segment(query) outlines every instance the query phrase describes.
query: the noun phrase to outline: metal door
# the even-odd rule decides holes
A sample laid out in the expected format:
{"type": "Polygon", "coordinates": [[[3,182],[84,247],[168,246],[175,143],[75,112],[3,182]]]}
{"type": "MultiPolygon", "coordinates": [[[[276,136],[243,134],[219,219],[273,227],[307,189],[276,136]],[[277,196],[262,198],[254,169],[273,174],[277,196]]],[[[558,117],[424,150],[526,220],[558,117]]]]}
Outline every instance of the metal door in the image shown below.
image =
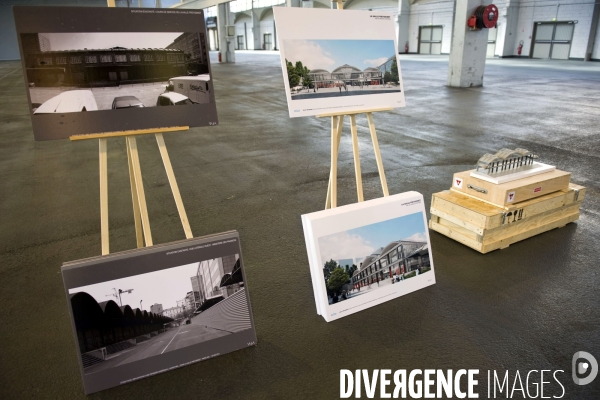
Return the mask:
{"type": "Polygon", "coordinates": [[[495,57],[495,53],[497,36],[497,28],[490,28],[488,34],[488,39],[487,52],[486,57],[489,58],[493,58],[495,57]]]}
{"type": "Polygon", "coordinates": [[[237,38],[237,50],[244,50],[244,36],[242,35],[238,35],[237,38]]]}
{"type": "Polygon", "coordinates": [[[531,55],[532,58],[553,59],[568,59],[573,35],[574,24],[571,20],[566,22],[536,22],[534,25],[534,34],[531,55]]]}
{"type": "Polygon", "coordinates": [[[419,45],[419,54],[430,54],[437,55],[441,54],[441,46],[442,42],[443,30],[442,26],[420,26],[419,45]]]}
{"type": "Polygon", "coordinates": [[[264,34],[264,49],[267,50],[272,50],[272,43],[271,38],[272,36],[269,32],[268,34],[264,34]]]}

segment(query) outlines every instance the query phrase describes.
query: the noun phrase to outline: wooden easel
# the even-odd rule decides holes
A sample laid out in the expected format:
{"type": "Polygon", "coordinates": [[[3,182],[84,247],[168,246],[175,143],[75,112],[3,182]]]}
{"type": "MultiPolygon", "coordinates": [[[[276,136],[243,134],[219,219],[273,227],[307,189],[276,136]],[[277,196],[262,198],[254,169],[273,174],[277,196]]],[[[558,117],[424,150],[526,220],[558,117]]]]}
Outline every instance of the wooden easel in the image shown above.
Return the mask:
{"type": "MultiPolygon", "coordinates": [[[[344,118],[347,114],[350,118],[356,182],[357,186],[358,203],[364,201],[360,163],[356,122],[355,118],[357,114],[361,114],[365,113],[367,117],[381,183],[384,196],[389,196],[389,193],[375,128],[372,112],[389,111],[393,110],[393,108],[383,108],[379,109],[360,110],[342,113],[330,113],[317,115],[317,118],[331,117],[331,167],[325,209],[337,207],[337,165],[338,153],[344,118]]],[[[331,0],[337,4],[337,9],[343,10],[343,2],[346,0],[331,0]]]]}
{"type": "MultiPolygon", "coordinates": [[[[137,244],[137,248],[153,245],[139,159],[136,136],[143,134],[155,134],[159,149],[187,240],[193,238],[191,230],[167,150],[162,133],[167,132],[189,130],[188,126],[173,127],[93,134],[75,135],[70,137],[71,141],[80,140],[99,139],[100,206],[101,222],[101,239],[102,255],[109,254],[108,194],[107,157],[107,138],[114,137],[125,137],[126,142],[135,226],[137,244]]],[[[115,7],[115,0],[107,0],[108,7],[115,7]]]]}
{"type": "Polygon", "coordinates": [[[92,134],[70,136],[71,141],[82,140],[99,139],[100,198],[102,255],[109,254],[108,196],[107,157],[107,137],[125,137],[126,143],[133,208],[137,244],[137,248],[153,245],[139,159],[136,136],[142,134],[155,134],[159,149],[187,240],[194,237],[193,236],[172,167],[162,133],[167,132],[189,130],[188,126],[176,127],[92,134]]]}

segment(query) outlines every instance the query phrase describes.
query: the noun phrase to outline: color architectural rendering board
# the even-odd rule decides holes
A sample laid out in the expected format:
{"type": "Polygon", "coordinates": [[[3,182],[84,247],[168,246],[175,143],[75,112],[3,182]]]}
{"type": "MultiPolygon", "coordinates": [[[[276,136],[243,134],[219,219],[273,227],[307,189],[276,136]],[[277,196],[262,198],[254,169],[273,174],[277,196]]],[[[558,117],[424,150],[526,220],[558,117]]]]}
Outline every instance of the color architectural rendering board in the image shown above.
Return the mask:
{"type": "Polygon", "coordinates": [[[205,126],[218,124],[206,37],[204,14],[202,10],[168,10],[163,9],[19,6],[14,8],[15,22],[20,45],[22,64],[31,114],[35,140],[47,140],[67,138],[74,135],[184,126],[205,126]]]}
{"type": "Polygon", "coordinates": [[[328,322],[426,287],[435,283],[434,266],[430,251],[430,245],[423,196],[415,191],[395,195],[303,215],[302,219],[317,310],[328,322]]]}
{"type": "Polygon", "coordinates": [[[340,113],[360,110],[405,107],[405,101],[398,57],[394,18],[391,13],[371,11],[325,10],[321,9],[273,7],[288,106],[290,117],[310,116],[335,112],[340,113]]]}
{"type": "Polygon", "coordinates": [[[66,263],[62,266],[62,271],[84,386],[87,394],[144,378],[250,346],[257,343],[237,231],[220,234],[66,263]]]}

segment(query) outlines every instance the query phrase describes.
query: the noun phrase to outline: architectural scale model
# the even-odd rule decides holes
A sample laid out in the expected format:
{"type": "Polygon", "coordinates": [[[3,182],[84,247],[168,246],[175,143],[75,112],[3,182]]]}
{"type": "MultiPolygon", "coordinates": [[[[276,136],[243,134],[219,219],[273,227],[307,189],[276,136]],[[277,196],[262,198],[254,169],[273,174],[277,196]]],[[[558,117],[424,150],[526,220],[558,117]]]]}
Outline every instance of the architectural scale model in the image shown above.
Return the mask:
{"type": "Polygon", "coordinates": [[[450,190],[434,193],[432,197],[429,226],[433,230],[464,244],[484,254],[494,250],[507,248],[512,244],[555,228],[559,228],[579,219],[581,203],[585,196],[586,188],[570,182],[571,173],[559,170],[554,166],[534,161],[539,157],[528,150],[518,148],[514,150],[504,148],[493,154],[486,154],[479,159],[474,170],[458,172],[454,174],[450,190]]]}
{"type": "Polygon", "coordinates": [[[514,150],[504,148],[493,154],[485,153],[478,161],[476,167],[476,172],[482,170],[490,174],[494,174],[510,170],[512,172],[518,172],[521,168],[533,164],[534,160],[539,157],[526,149],[518,148],[514,150]]]}

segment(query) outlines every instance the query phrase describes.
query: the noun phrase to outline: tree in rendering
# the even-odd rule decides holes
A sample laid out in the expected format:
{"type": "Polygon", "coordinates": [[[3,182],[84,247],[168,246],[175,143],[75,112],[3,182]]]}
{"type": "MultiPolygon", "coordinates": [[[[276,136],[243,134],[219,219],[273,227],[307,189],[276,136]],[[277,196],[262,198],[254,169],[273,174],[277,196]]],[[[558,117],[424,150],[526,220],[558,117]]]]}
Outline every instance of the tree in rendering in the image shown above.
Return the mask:
{"type": "Polygon", "coordinates": [[[338,263],[335,261],[331,259],[332,260],[328,261],[324,264],[324,269],[323,267],[325,281],[327,282],[333,271],[337,268],[338,268],[338,263]]]}
{"type": "Polygon", "coordinates": [[[295,65],[296,74],[302,79],[302,86],[307,89],[312,87],[313,83],[312,79],[309,75],[310,70],[306,67],[303,65],[301,61],[297,61],[295,65]]]}
{"type": "Polygon", "coordinates": [[[350,278],[349,274],[341,267],[336,267],[331,273],[327,282],[327,288],[333,296],[338,296],[341,288],[347,283],[350,278]]]}
{"type": "Polygon", "coordinates": [[[383,78],[384,79],[384,83],[388,83],[393,81],[393,77],[391,73],[392,72],[386,71],[383,78]]]}
{"type": "Polygon", "coordinates": [[[294,65],[286,59],[286,65],[289,84],[290,89],[297,86],[300,82],[301,76],[299,75],[298,74],[296,69],[294,65]]]}
{"type": "Polygon", "coordinates": [[[390,69],[391,75],[391,81],[397,84],[397,82],[398,84],[400,79],[399,77],[399,73],[396,58],[394,58],[390,69]]]}
{"type": "Polygon", "coordinates": [[[303,76],[303,87],[307,88],[308,89],[312,88],[314,85],[312,79],[310,75],[306,74],[307,75],[303,76]]]}

